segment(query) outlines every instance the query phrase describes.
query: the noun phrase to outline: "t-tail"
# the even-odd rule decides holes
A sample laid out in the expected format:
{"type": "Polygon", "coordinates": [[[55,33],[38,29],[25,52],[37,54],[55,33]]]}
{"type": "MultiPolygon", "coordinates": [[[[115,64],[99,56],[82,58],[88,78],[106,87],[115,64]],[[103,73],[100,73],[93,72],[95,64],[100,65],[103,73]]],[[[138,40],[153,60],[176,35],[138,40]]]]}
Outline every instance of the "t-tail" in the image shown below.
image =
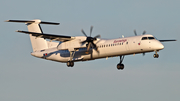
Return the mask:
{"type": "MultiPolygon", "coordinates": [[[[48,24],[55,25],[59,25],[59,23],[49,22],[45,22],[38,19],[34,19],[36,20],[8,20],[5,22],[12,22],[25,23],[27,25],[29,33],[30,32],[42,33],[43,35],[43,32],[41,28],[40,24],[48,24]]],[[[36,38],[38,37],[31,35],[33,34],[29,34],[32,46],[32,48],[34,52],[40,50],[48,49],[48,45],[46,40],[43,38],[36,38]]]]}

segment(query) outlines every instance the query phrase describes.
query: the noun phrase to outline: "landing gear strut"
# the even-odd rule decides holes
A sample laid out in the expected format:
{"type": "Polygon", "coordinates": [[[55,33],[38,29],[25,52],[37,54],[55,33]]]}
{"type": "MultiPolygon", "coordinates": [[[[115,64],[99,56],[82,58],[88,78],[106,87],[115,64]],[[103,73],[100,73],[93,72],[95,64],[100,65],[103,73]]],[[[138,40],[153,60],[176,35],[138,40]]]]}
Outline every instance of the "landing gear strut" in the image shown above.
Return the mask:
{"type": "Polygon", "coordinates": [[[73,67],[74,65],[74,64],[73,60],[72,60],[75,54],[75,51],[70,51],[70,58],[68,62],[67,63],[68,68],[69,67],[73,67]]]}
{"type": "Polygon", "coordinates": [[[117,69],[119,70],[123,70],[124,68],[124,64],[122,64],[124,58],[124,54],[123,56],[120,56],[120,62],[121,63],[117,64],[117,69]]]}
{"type": "Polygon", "coordinates": [[[68,61],[67,64],[68,67],[73,67],[74,66],[74,62],[72,61],[68,61]]]}
{"type": "Polygon", "coordinates": [[[154,58],[158,58],[159,57],[159,53],[158,55],[156,50],[155,53],[153,56],[154,58]]]}

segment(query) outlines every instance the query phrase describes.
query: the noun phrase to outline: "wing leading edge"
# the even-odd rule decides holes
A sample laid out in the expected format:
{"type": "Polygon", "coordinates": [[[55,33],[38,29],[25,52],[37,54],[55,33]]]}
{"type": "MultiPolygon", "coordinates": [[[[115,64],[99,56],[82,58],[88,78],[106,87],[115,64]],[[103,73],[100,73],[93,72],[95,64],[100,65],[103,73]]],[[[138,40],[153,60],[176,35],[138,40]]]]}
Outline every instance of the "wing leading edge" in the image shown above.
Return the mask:
{"type": "Polygon", "coordinates": [[[44,34],[40,33],[32,32],[26,31],[22,31],[18,30],[15,32],[18,32],[28,34],[32,34],[30,35],[34,36],[38,38],[41,38],[48,39],[56,41],[63,41],[61,42],[69,41],[74,39],[75,38],[70,36],[56,35],[52,34],[48,34],[42,33],[44,34]]]}
{"type": "Polygon", "coordinates": [[[172,40],[158,40],[161,42],[165,42],[174,41],[178,41],[174,39],[170,39],[172,40]]]}

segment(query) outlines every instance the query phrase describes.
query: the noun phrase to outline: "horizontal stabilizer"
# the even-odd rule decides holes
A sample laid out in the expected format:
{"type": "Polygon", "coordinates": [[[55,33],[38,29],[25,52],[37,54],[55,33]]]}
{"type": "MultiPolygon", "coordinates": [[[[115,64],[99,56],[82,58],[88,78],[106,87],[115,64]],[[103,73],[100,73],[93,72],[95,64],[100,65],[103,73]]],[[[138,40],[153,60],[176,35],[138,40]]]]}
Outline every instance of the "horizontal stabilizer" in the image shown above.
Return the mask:
{"type": "Polygon", "coordinates": [[[70,36],[56,35],[52,34],[48,34],[42,33],[44,34],[40,33],[30,32],[26,31],[22,31],[18,30],[19,31],[15,31],[17,32],[29,34],[31,34],[31,35],[36,37],[37,38],[41,38],[48,39],[56,41],[60,41],[64,42],[67,41],[72,40],[75,38],[70,36]]]}
{"type": "Polygon", "coordinates": [[[45,24],[58,25],[61,23],[51,22],[47,22],[39,20],[7,20],[4,22],[13,22],[26,23],[34,23],[45,24]]]}
{"type": "Polygon", "coordinates": [[[176,40],[172,39],[174,40],[160,40],[158,41],[163,42],[174,41],[178,41],[176,40]]]}

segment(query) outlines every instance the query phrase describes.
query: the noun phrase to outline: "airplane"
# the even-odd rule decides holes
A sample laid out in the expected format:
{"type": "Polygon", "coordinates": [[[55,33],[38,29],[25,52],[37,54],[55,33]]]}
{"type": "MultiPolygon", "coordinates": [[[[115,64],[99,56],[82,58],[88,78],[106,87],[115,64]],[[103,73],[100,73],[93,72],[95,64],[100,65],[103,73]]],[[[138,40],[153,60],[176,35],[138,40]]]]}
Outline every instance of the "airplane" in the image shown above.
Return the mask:
{"type": "Polygon", "coordinates": [[[66,63],[68,67],[72,67],[74,66],[74,62],[82,61],[86,61],[98,59],[102,58],[115,57],[119,56],[120,57],[120,61],[117,65],[117,69],[119,70],[123,70],[124,68],[124,64],[122,63],[124,59],[125,55],[130,55],[141,54],[145,55],[145,53],[150,52],[156,52],[153,56],[154,58],[158,58],[159,56],[158,52],[164,48],[163,44],[160,42],[175,41],[177,40],[160,40],[156,39],[153,35],[148,34],[147,35],[145,30],[142,35],[137,35],[136,30],[134,30],[134,32],[135,36],[129,37],[125,37],[113,39],[102,39],[101,40],[100,35],[98,35],[94,37],[91,36],[92,34],[93,26],[90,27],[90,37],[85,33],[83,29],[81,30],[84,35],[85,36],[74,36],[76,37],[62,35],[48,34],[44,33],[41,28],[40,24],[59,25],[61,23],[51,22],[47,22],[37,19],[33,20],[6,20],[6,22],[15,22],[24,23],[27,25],[28,31],[25,31],[17,30],[17,32],[28,34],[29,34],[33,51],[30,55],[40,58],[59,62],[66,63]]]}

